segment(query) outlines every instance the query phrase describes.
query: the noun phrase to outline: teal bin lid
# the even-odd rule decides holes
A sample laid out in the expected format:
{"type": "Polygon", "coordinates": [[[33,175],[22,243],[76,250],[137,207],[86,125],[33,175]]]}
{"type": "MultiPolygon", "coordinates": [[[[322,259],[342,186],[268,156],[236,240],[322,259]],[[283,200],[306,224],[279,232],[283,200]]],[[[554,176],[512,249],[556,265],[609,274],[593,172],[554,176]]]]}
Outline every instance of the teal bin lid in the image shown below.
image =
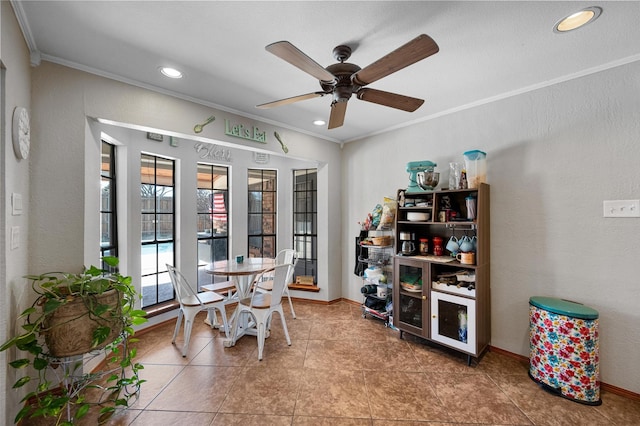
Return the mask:
{"type": "Polygon", "coordinates": [[[530,298],[529,303],[534,306],[554,313],[576,318],[585,319],[597,319],[599,315],[597,310],[578,303],[556,298],[535,296],[530,298]]]}
{"type": "Polygon", "coordinates": [[[482,151],[478,150],[470,150],[472,151],[467,151],[462,154],[466,157],[466,159],[473,161],[476,160],[483,159],[486,157],[486,153],[482,151]]]}

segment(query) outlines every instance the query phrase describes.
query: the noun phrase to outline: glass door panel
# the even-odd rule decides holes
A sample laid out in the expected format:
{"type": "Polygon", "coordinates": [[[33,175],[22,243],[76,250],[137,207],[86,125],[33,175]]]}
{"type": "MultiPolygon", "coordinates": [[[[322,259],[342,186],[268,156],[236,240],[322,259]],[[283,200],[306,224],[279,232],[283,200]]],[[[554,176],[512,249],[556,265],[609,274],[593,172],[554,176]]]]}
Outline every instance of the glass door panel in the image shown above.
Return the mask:
{"type": "Polygon", "coordinates": [[[475,300],[465,298],[453,295],[432,291],[431,294],[431,338],[436,341],[471,353],[475,353],[476,347],[476,323],[475,300]]]}
{"type": "Polygon", "coordinates": [[[398,278],[399,285],[397,291],[397,302],[394,301],[396,307],[394,321],[399,328],[424,337],[428,336],[428,309],[427,296],[430,288],[423,286],[424,274],[428,265],[423,262],[410,259],[395,258],[396,267],[394,272],[398,278]]]}

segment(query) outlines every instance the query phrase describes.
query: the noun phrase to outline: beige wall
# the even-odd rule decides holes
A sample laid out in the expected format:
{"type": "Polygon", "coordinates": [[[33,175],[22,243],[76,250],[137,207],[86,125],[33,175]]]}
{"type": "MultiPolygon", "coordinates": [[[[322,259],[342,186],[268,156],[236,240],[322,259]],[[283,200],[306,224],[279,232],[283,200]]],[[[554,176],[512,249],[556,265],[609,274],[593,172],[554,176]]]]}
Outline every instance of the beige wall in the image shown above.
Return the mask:
{"type": "MultiPolygon", "coordinates": [[[[29,160],[18,160],[14,154],[12,146],[11,127],[13,111],[16,106],[21,106],[31,109],[31,101],[29,53],[9,2],[3,0],[0,4],[0,59],[4,68],[4,87],[0,87],[0,96],[3,102],[2,109],[0,160],[0,190],[2,210],[0,214],[0,287],[2,291],[0,298],[0,341],[4,342],[10,332],[14,329],[16,315],[31,301],[27,282],[21,277],[28,272],[28,253],[30,198],[29,160]],[[18,216],[12,215],[11,197],[13,193],[22,194],[23,214],[18,216]],[[10,236],[13,226],[19,229],[19,248],[11,248],[10,236]]],[[[13,424],[14,409],[21,397],[11,387],[16,379],[15,371],[7,367],[7,357],[14,357],[15,351],[0,353],[0,423],[13,424]]]]}
{"type": "MultiPolygon", "coordinates": [[[[405,165],[408,161],[429,160],[436,162],[443,182],[448,182],[448,162],[462,160],[462,153],[473,148],[487,152],[488,182],[491,186],[491,267],[492,345],[528,357],[528,301],[531,296],[551,296],[580,302],[599,311],[601,370],[602,382],[640,393],[640,365],[637,361],[640,338],[637,325],[640,320],[640,282],[637,271],[640,249],[638,242],[640,219],[603,219],[603,200],[640,199],[640,95],[640,61],[520,95],[472,108],[389,133],[346,144],[343,151],[344,229],[343,252],[349,253],[359,229],[357,223],[386,195],[394,195],[398,188],[406,188],[408,181],[405,165]]],[[[354,258],[348,255],[343,274],[343,296],[360,301],[360,280],[353,275],[354,258]]]]}

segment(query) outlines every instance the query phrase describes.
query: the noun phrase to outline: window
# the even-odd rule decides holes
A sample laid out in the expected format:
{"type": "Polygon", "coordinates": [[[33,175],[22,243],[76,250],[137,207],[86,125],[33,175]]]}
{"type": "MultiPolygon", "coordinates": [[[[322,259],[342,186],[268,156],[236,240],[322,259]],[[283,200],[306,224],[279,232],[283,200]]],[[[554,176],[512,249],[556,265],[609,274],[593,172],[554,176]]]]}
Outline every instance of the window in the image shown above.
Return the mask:
{"type": "MultiPolygon", "coordinates": [[[[228,167],[198,163],[197,168],[197,213],[198,290],[200,286],[214,282],[214,275],[206,273],[205,268],[207,264],[215,261],[228,259],[228,167]]],[[[223,277],[218,277],[221,281],[223,277]]]]}
{"type": "Polygon", "coordinates": [[[317,283],[317,169],[293,170],[293,194],[294,198],[293,209],[293,218],[294,222],[293,231],[294,247],[299,257],[298,261],[296,265],[295,276],[302,275],[314,277],[314,282],[317,283]]]}
{"type": "Polygon", "coordinates": [[[116,194],[116,183],[115,166],[116,162],[115,153],[115,146],[102,140],[101,153],[101,185],[100,208],[100,257],[109,256],[118,256],[116,194]]]}
{"type": "Polygon", "coordinates": [[[141,200],[142,204],[141,219],[141,238],[142,308],[175,299],[173,289],[165,264],[174,264],[175,224],[175,201],[174,192],[175,184],[175,161],[147,154],[141,154],[141,200]]]}
{"type": "Polygon", "coordinates": [[[274,258],[276,254],[276,226],[277,172],[274,170],[266,170],[248,169],[248,257],[269,257],[274,258]]]}

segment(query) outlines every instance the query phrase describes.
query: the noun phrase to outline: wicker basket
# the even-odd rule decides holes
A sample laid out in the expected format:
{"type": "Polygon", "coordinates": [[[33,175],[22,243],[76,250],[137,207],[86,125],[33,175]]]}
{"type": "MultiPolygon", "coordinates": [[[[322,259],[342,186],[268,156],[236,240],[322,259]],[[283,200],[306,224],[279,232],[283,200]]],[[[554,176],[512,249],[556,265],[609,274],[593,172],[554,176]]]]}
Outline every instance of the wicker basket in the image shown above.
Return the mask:
{"type": "Polygon", "coordinates": [[[373,237],[371,238],[373,245],[378,246],[386,246],[391,244],[391,237],[389,236],[383,236],[381,237],[373,237]]]}
{"type": "Polygon", "coordinates": [[[44,325],[48,328],[45,334],[46,343],[52,356],[61,358],[83,354],[95,349],[99,349],[114,341],[122,331],[121,316],[121,295],[115,288],[93,298],[91,302],[94,306],[101,305],[107,305],[112,308],[104,313],[102,317],[89,316],[87,307],[82,299],[78,298],[57,309],[55,313],[49,317],[44,325]],[[93,346],[93,333],[99,326],[106,326],[111,329],[109,335],[103,343],[97,346],[93,346]]]}

